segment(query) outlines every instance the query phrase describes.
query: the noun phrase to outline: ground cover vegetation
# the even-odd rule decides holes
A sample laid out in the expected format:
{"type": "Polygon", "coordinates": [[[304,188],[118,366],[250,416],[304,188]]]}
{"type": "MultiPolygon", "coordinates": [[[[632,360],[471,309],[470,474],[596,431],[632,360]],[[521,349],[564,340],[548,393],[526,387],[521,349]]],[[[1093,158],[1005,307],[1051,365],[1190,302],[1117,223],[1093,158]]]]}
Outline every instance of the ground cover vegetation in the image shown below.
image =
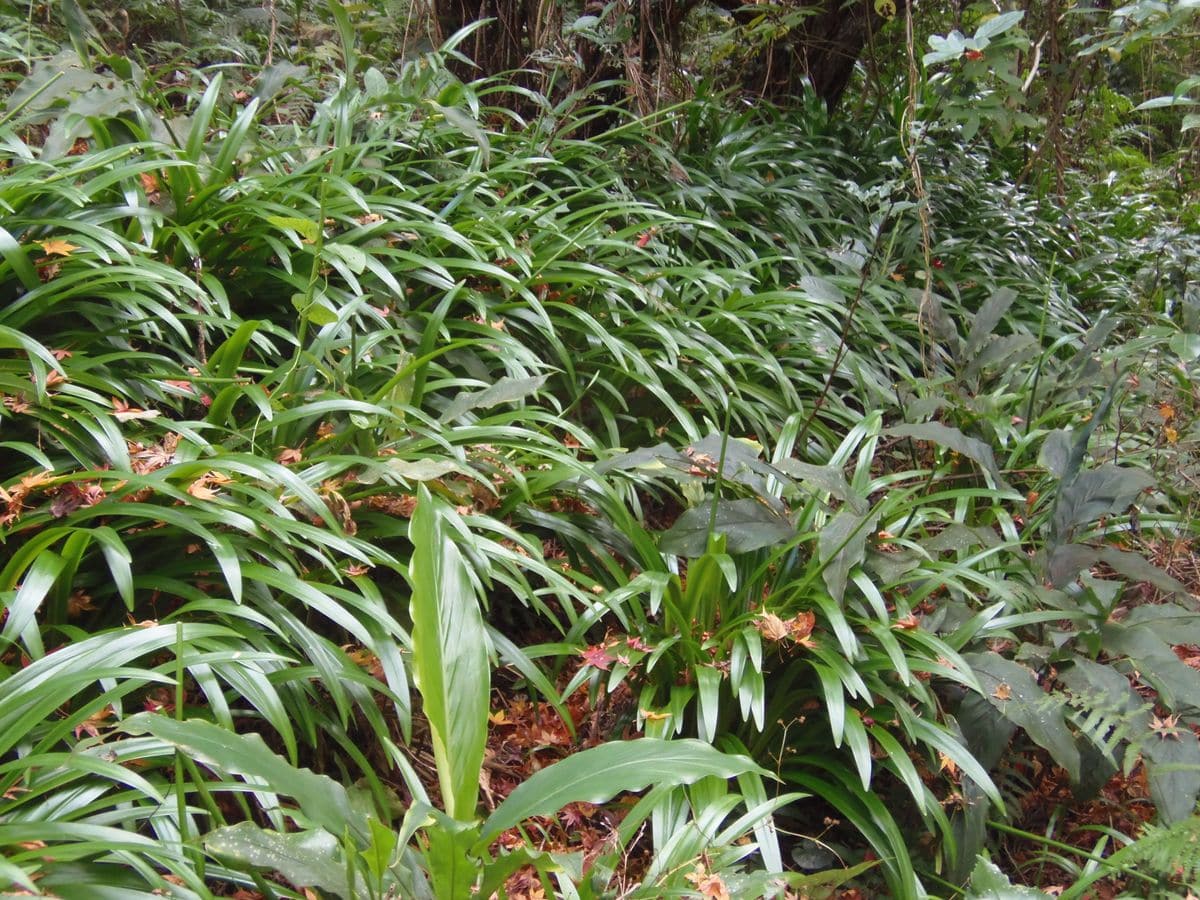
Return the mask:
{"type": "Polygon", "coordinates": [[[0,2],[0,889],[54,897],[872,897],[1181,896],[1200,889],[1200,626],[1195,548],[1200,435],[1200,165],[1195,3],[1145,2],[1102,12],[1032,1],[1023,7],[782,4],[499,5],[181,0],[112,4],[0,2]]]}

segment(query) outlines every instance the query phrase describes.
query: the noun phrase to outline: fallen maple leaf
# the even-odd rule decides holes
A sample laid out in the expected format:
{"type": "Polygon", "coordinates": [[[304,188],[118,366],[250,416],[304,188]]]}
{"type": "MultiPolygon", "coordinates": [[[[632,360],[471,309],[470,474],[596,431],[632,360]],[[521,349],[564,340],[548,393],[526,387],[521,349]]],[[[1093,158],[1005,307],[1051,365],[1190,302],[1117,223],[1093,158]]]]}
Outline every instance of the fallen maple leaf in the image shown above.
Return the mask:
{"type": "Polygon", "coordinates": [[[602,645],[593,645],[579,652],[585,663],[602,670],[608,670],[613,660],[608,656],[606,647],[602,645]]]}
{"type": "Polygon", "coordinates": [[[75,738],[79,740],[84,732],[92,737],[99,737],[99,729],[109,719],[113,716],[113,711],[111,707],[106,706],[86,718],[77,724],[74,729],[75,738]]]}
{"type": "Polygon", "coordinates": [[[720,875],[716,873],[708,873],[703,864],[699,864],[692,872],[685,876],[685,880],[691,883],[700,896],[714,900],[732,900],[726,885],[720,875]]]}
{"type": "Polygon", "coordinates": [[[206,484],[204,477],[190,484],[185,491],[196,499],[204,501],[210,501],[216,499],[218,493],[206,484]]]}
{"type": "Polygon", "coordinates": [[[105,495],[104,489],[97,484],[82,485],[73,481],[62,486],[55,495],[51,503],[50,513],[56,518],[61,518],[82,507],[90,507],[104,499],[105,495]]]}
{"type": "Polygon", "coordinates": [[[38,242],[46,256],[61,256],[66,257],[71,255],[75,250],[79,249],[78,246],[61,239],[50,239],[38,242]]]}
{"type": "Polygon", "coordinates": [[[943,753],[939,752],[938,755],[939,767],[939,771],[947,771],[953,778],[957,773],[957,764],[950,757],[943,753]]]}
{"type": "Polygon", "coordinates": [[[1150,725],[1151,731],[1163,739],[1171,738],[1177,740],[1181,739],[1177,726],[1179,715],[1171,715],[1161,718],[1157,715],[1153,715],[1150,725]]]}

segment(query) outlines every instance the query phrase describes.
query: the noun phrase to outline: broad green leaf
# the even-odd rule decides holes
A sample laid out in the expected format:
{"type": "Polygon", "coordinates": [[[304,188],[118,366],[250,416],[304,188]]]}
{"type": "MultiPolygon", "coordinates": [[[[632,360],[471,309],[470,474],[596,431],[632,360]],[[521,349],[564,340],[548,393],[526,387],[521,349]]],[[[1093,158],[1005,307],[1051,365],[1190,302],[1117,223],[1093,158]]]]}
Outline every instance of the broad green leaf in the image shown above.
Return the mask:
{"type": "Polygon", "coordinates": [[[487,134],[477,121],[464,111],[456,107],[444,106],[429,100],[431,106],[443,115],[447,123],[454,127],[477,144],[479,148],[482,168],[486,168],[490,165],[491,145],[487,134]]]}
{"type": "Polygon", "coordinates": [[[817,544],[819,558],[823,566],[822,576],[834,600],[840,603],[844,596],[850,570],[864,560],[867,540],[875,529],[879,516],[878,512],[857,513],[851,507],[847,506],[839,510],[819,532],[817,544]]]}
{"type": "Polygon", "coordinates": [[[1122,512],[1129,507],[1141,492],[1156,485],[1154,477],[1143,470],[1106,463],[1096,468],[1082,471],[1069,483],[1061,486],[1053,514],[1053,526],[1057,535],[1065,536],[1078,527],[1092,523],[1104,515],[1122,512]]]}
{"type": "Polygon", "coordinates": [[[916,424],[903,424],[885,430],[885,433],[899,437],[907,437],[939,444],[976,462],[988,476],[993,487],[1005,491],[1011,490],[1003,478],[996,463],[992,448],[978,439],[966,436],[956,428],[935,422],[916,424]]]}
{"type": "Polygon", "coordinates": [[[715,667],[700,665],[692,670],[697,681],[699,706],[697,719],[699,739],[709,743],[714,741],[717,735],[717,725],[719,713],[720,688],[723,674],[715,667]]]}
{"type": "Polygon", "coordinates": [[[443,422],[450,422],[471,410],[487,408],[503,403],[520,400],[539,390],[546,383],[547,375],[523,378],[503,378],[489,387],[477,392],[462,392],[449,404],[439,419],[443,422]]]}
{"type": "Polygon", "coordinates": [[[1196,612],[1174,603],[1156,603],[1134,607],[1123,620],[1123,624],[1129,627],[1143,626],[1151,630],[1163,640],[1173,645],[1186,644],[1200,645],[1200,616],[1196,612]]]}
{"type": "Polygon", "coordinates": [[[1074,581],[1081,571],[1102,562],[1118,573],[1133,581],[1143,581],[1169,592],[1189,593],[1186,586],[1163,570],[1152,564],[1139,554],[1109,546],[1097,547],[1079,544],[1068,544],[1053,548],[1047,560],[1047,572],[1052,587],[1061,588],[1074,581]]]}
{"type": "Polygon", "coordinates": [[[993,863],[981,857],[972,872],[970,884],[965,896],[970,900],[1029,900],[1051,896],[1026,887],[1012,885],[1007,876],[993,863]]]}
{"type": "Polygon", "coordinates": [[[995,15],[987,19],[977,30],[975,34],[976,40],[985,41],[1002,34],[1008,31],[1020,22],[1024,16],[1024,11],[1016,10],[995,15]]]}
{"type": "Polygon", "coordinates": [[[339,317],[337,312],[328,305],[328,301],[322,292],[316,292],[311,298],[301,293],[294,294],[291,299],[293,307],[302,315],[316,326],[321,327],[335,323],[339,317]]]}
{"type": "Polygon", "coordinates": [[[277,228],[296,231],[305,240],[312,243],[316,242],[320,234],[320,227],[316,221],[296,217],[276,216],[267,216],[266,220],[277,228]]]}
{"type": "Polygon", "coordinates": [[[23,285],[28,290],[33,290],[39,287],[41,282],[33,265],[30,261],[26,251],[5,228],[0,227],[0,255],[11,267],[23,285]]]}
{"type": "Polygon", "coordinates": [[[304,77],[309,71],[309,67],[304,65],[297,65],[287,62],[278,62],[258,72],[255,82],[255,97],[265,103],[275,97],[289,80],[302,81],[304,77]]]}
{"type": "Polygon", "coordinates": [[[983,304],[973,319],[963,356],[964,360],[969,362],[974,358],[993,335],[996,327],[1003,319],[1017,297],[1017,292],[1009,288],[1001,288],[993,293],[983,304]]]}
{"type": "Polygon", "coordinates": [[[1170,644],[1146,625],[1129,626],[1112,621],[1104,623],[1101,630],[1102,645],[1108,654],[1128,657],[1142,681],[1151,685],[1159,692],[1163,704],[1170,710],[1186,705],[1195,706],[1200,695],[1200,672],[1186,665],[1173,651],[1170,644]]]}
{"type": "Polygon", "coordinates": [[[451,817],[467,822],[475,817],[479,777],[484,755],[489,708],[490,676],[487,636],[474,587],[463,558],[445,520],[443,506],[422,483],[419,489],[417,506],[409,526],[413,552],[410,565],[413,660],[414,680],[422,696],[425,715],[429,723],[436,766],[446,811],[451,817]]]}
{"type": "Polygon", "coordinates": [[[351,272],[357,275],[362,275],[367,266],[368,256],[364,251],[350,244],[342,243],[327,243],[322,246],[322,254],[344,262],[351,272]]]}
{"type": "MultiPolygon", "coordinates": [[[[1169,343],[1170,349],[1186,362],[1190,362],[1200,357],[1200,335],[1180,332],[1172,336],[1169,343]]],[[[1196,116],[1197,122],[1196,127],[1200,127],[1200,116],[1196,116]]]]}
{"type": "Polygon", "coordinates": [[[610,457],[595,464],[596,474],[603,474],[609,471],[618,471],[639,468],[664,469],[666,461],[681,469],[687,469],[689,462],[686,456],[666,443],[661,443],[651,447],[640,448],[610,457]]]}
{"type": "MultiPolygon", "coordinates": [[[[743,499],[717,502],[713,532],[726,538],[726,549],[729,554],[739,554],[780,543],[792,537],[796,531],[788,519],[757,500],[743,499]]],[[[711,508],[707,503],[685,511],[668,530],[659,537],[659,550],[664,553],[694,558],[702,556],[707,550],[711,513],[711,508]]]]}
{"type": "Polygon", "coordinates": [[[407,481],[418,482],[435,480],[457,471],[462,471],[461,467],[455,460],[425,458],[417,460],[407,460],[396,458],[389,458],[384,464],[387,469],[407,481]]]}
{"type": "Polygon", "coordinates": [[[34,621],[37,611],[58,577],[64,566],[64,559],[56,553],[46,550],[36,557],[29,569],[25,571],[23,580],[12,599],[6,605],[8,615],[4,624],[3,636],[11,641],[17,640],[34,621]]]}
{"type": "Polygon", "coordinates": [[[295,767],[268,748],[259,734],[238,734],[206,721],[197,719],[178,720],[154,713],[138,713],[122,722],[121,730],[131,734],[149,734],[176,747],[195,761],[246,778],[272,792],[292,796],[305,820],[335,835],[342,835],[348,829],[364,842],[369,837],[364,820],[353,808],[344,787],[329,777],[295,767]]]}
{"type": "Polygon", "coordinates": [[[430,814],[433,823],[422,832],[427,845],[423,857],[429,872],[429,880],[435,897],[469,897],[472,893],[480,874],[480,854],[471,852],[478,838],[479,828],[478,824],[451,818],[434,809],[430,814]]]}
{"type": "Polygon", "coordinates": [[[353,897],[346,880],[347,867],[339,841],[326,830],[310,830],[291,833],[282,833],[261,828],[250,822],[242,822],[234,826],[219,828],[204,838],[205,849],[210,853],[270,872],[278,872],[296,888],[317,887],[345,898],[353,897]]]}
{"type": "Polygon", "coordinates": [[[619,793],[640,791],[651,785],[657,786],[691,784],[705,777],[730,778],[753,771],[764,776],[770,775],[745,756],[725,754],[706,743],[690,739],[674,741],[650,738],[612,742],[576,753],[535,773],[519,785],[485,822],[479,844],[484,847],[503,832],[530,817],[551,815],[572,802],[604,803],[619,793]]]}
{"type": "Polygon", "coordinates": [[[1060,429],[1051,432],[1046,436],[1039,453],[1039,461],[1051,474],[1062,480],[1068,476],[1068,467],[1070,463],[1073,445],[1072,434],[1069,429],[1060,429]]]}
{"type": "Polygon", "coordinates": [[[840,468],[833,466],[821,466],[809,464],[790,458],[778,461],[775,465],[780,471],[799,479],[819,491],[828,493],[837,500],[847,504],[857,513],[865,514],[869,508],[864,500],[853,491],[840,468]]]}
{"type": "Polygon", "coordinates": [[[1063,701],[1045,692],[1038,683],[1029,669],[996,653],[988,652],[963,654],[963,658],[977,676],[984,695],[1006,718],[1026,731],[1030,738],[1049,752],[1056,762],[1065,769],[1074,783],[1080,779],[1080,753],[1073,734],[1066,724],[1063,701]]]}

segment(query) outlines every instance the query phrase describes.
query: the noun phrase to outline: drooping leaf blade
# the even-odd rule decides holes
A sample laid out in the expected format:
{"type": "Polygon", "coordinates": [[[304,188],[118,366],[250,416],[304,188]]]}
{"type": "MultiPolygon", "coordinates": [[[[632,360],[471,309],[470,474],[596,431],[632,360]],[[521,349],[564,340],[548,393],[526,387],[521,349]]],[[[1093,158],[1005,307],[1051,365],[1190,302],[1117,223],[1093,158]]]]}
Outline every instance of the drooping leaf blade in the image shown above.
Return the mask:
{"type": "Polygon", "coordinates": [[[451,536],[440,504],[422,483],[419,489],[417,506],[409,527],[414,550],[410,565],[413,660],[414,679],[422,697],[425,715],[429,723],[436,765],[447,814],[456,819],[471,820],[475,814],[479,776],[485,749],[490,686],[487,636],[480,607],[461,552],[451,536]]]}

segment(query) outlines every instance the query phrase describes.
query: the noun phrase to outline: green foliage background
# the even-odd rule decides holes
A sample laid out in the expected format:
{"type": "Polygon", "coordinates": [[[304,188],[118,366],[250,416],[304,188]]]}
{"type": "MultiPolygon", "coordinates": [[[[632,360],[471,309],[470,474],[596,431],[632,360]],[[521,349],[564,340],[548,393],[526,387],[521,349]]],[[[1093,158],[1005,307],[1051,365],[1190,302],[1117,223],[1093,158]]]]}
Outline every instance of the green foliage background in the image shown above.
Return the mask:
{"type": "MultiPolygon", "coordinates": [[[[804,9],[764,7],[756,22],[697,15],[676,71],[654,103],[572,83],[564,57],[530,56],[530,73],[464,78],[465,31],[440,44],[430,19],[403,5],[173,3],[93,10],[70,1],[52,6],[0,3],[0,448],[0,884],[50,896],[223,896],[240,887],[267,896],[488,897],[524,866],[557,896],[691,896],[711,877],[737,897],[830,893],[848,880],[889,896],[1010,896],[1009,877],[1037,886],[1050,865],[1077,897],[1099,878],[1116,878],[1131,895],[1175,895],[1190,885],[1200,777],[1200,674],[1181,659],[1200,639],[1189,550],[1195,529],[1200,232],[1195,177],[1193,6],[1146,4],[1085,16],[1040,77],[1033,57],[1049,10],[933,12],[883,30],[843,105],[758,103],[737,89],[741,52],[802,26],[804,9]],[[1059,766],[1080,804],[1118,773],[1144,772],[1156,819],[1140,833],[1109,828],[1094,846],[1024,822],[1034,766],[1059,766]],[[518,693],[544,701],[576,739],[572,751],[481,809],[491,710],[518,693]],[[559,809],[633,793],[606,843],[587,853],[550,838],[559,809]],[[597,715],[586,729],[571,710],[581,691],[597,715]]],[[[562,10],[555,41],[605,24],[611,54],[629,54],[617,18],[582,24],[562,10]]]]}

